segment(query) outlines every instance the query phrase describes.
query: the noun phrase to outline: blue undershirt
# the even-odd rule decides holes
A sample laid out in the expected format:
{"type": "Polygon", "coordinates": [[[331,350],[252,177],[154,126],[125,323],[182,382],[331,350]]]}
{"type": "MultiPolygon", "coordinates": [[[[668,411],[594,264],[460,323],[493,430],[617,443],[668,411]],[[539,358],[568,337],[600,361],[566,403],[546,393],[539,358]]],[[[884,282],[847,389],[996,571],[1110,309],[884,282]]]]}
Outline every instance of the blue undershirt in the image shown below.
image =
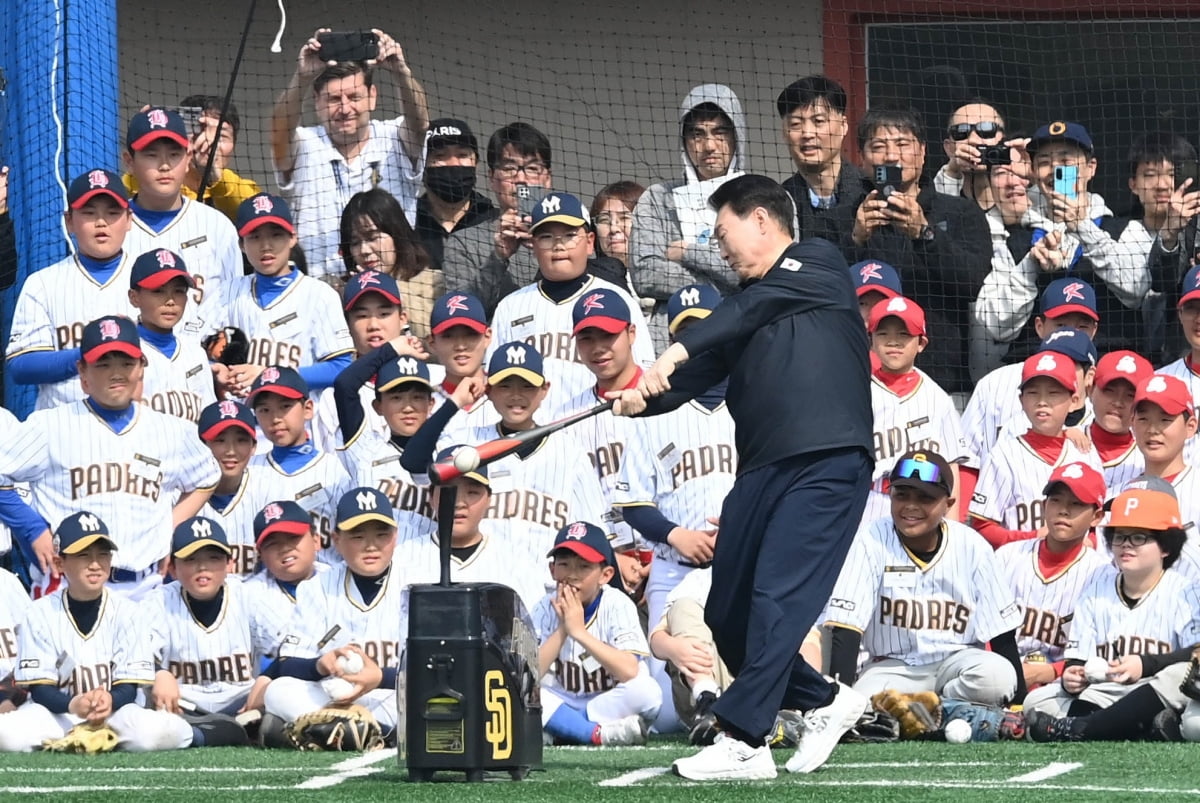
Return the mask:
{"type": "Polygon", "coordinates": [[[176,209],[165,211],[148,210],[141,206],[135,197],[130,203],[131,208],[136,216],[156,233],[161,233],[178,215],[182,210],[182,205],[176,209]]]}
{"type": "Polygon", "coordinates": [[[303,468],[317,458],[320,453],[309,439],[302,443],[294,446],[274,446],[270,454],[275,463],[283,469],[287,474],[293,474],[303,468]]]}
{"type": "Polygon", "coordinates": [[[178,343],[177,339],[172,332],[162,333],[158,333],[151,330],[139,322],[137,326],[140,337],[144,342],[148,343],[169,358],[172,358],[175,354],[177,349],[178,343]]]}

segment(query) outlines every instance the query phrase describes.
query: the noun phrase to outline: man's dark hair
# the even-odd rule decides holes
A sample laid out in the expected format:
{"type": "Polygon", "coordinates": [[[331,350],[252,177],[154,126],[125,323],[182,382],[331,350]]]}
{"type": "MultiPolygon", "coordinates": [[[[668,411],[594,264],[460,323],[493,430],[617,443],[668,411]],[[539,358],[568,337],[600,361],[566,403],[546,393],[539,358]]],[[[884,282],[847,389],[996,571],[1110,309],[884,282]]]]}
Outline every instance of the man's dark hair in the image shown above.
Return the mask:
{"type": "Polygon", "coordinates": [[[542,161],[548,171],[551,167],[551,147],[548,138],[531,124],[518,121],[503,126],[495,131],[488,140],[486,159],[489,170],[495,170],[505,146],[511,146],[517,153],[526,158],[537,157],[542,161]]]}
{"type": "Polygon", "coordinates": [[[362,73],[365,87],[371,88],[373,80],[373,70],[362,62],[340,62],[334,65],[326,67],[314,80],[313,89],[314,94],[318,94],[332,81],[362,73]]]}
{"type": "MultiPolygon", "coordinates": [[[[179,105],[183,107],[200,107],[203,112],[219,119],[221,114],[223,98],[213,95],[206,95],[196,94],[184,98],[179,105]]],[[[240,128],[240,118],[236,106],[231,99],[225,114],[225,120],[231,127],[234,140],[236,141],[240,128]]]]}
{"type": "Polygon", "coordinates": [[[1004,115],[996,104],[989,100],[978,96],[975,96],[953,105],[950,113],[947,117],[945,127],[948,130],[955,114],[961,109],[967,106],[974,105],[983,105],[992,108],[996,113],[1002,128],[1006,128],[1006,121],[1004,115]]]}
{"type": "Polygon", "coordinates": [[[1184,162],[1197,160],[1197,151],[1185,138],[1166,132],[1151,132],[1138,137],[1134,140],[1127,157],[1129,176],[1135,176],[1139,164],[1167,162],[1174,166],[1184,162]]]}
{"type": "Polygon", "coordinates": [[[873,137],[880,128],[892,128],[909,133],[924,145],[924,126],[919,116],[914,110],[905,108],[870,109],[860,121],[857,128],[858,148],[864,150],[867,141],[873,137]]]}
{"type": "Polygon", "coordinates": [[[804,77],[791,83],[777,96],[777,108],[781,119],[797,108],[804,108],[812,105],[818,101],[823,101],[829,108],[842,114],[846,112],[847,100],[845,89],[836,81],[824,75],[817,74],[804,77]]]}
{"type": "Polygon", "coordinates": [[[696,105],[685,114],[681,121],[681,133],[686,134],[688,128],[699,123],[710,121],[724,122],[732,128],[734,124],[727,112],[715,103],[706,101],[696,105]]]}
{"type": "Polygon", "coordinates": [[[745,174],[723,184],[709,196],[709,207],[718,212],[727,205],[738,218],[744,218],[755,208],[762,207],[790,236],[795,237],[794,224],[795,208],[790,195],[779,183],[768,177],[754,174],[745,174]]]}

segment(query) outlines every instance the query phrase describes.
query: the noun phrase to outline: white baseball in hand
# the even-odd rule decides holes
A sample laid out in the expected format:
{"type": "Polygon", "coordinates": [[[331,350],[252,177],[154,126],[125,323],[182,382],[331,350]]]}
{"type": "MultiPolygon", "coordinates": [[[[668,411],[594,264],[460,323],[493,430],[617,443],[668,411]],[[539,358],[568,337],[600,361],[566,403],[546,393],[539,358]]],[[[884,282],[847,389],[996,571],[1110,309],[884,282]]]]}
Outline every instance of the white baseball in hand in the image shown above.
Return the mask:
{"type": "Polygon", "coordinates": [[[1093,656],[1086,661],[1084,667],[1084,672],[1088,681],[1092,683],[1099,683],[1108,681],[1109,664],[1106,660],[1098,656],[1093,656]]]}
{"type": "Polygon", "coordinates": [[[465,473],[475,470],[479,465],[481,461],[480,455],[477,449],[471,446],[464,446],[455,453],[453,461],[455,468],[460,472],[465,473]]]}
{"type": "Polygon", "coordinates": [[[355,674],[363,670],[364,664],[362,657],[357,653],[348,653],[337,658],[337,663],[342,672],[349,674],[355,674]]]}

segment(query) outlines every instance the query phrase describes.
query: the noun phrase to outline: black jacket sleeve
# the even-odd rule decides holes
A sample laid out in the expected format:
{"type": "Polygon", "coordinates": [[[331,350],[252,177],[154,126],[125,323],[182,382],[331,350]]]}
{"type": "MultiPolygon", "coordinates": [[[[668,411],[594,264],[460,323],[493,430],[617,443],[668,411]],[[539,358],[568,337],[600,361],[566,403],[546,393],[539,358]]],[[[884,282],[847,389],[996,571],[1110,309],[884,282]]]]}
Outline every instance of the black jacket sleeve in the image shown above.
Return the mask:
{"type": "Polygon", "coordinates": [[[360,433],[366,417],[359,394],[360,388],[372,378],[385,363],[397,359],[398,355],[390,343],[386,343],[356,360],[344,369],[334,381],[334,399],[343,441],[348,444],[354,441],[360,433]]]}
{"type": "Polygon", "coordinates": [[[458,413],[459,409],[453,400],[448,397],[433,415],[428,418],[410,439],[401,456],[400,465],[413,476],[427,473],[435,455],[438,439],[453,416],[458,413]]]}
{"type": "Polygon", "coordinates": [[[1017,682],[1017,689],[1011,703],[1017,704],[1023,701],[1027,693],[1022,664],[1016,641],[1016,631],[1012,630],[995,637],[990,642],[992,651],[1008,660],[1015,670],[1017,682]]]}
{"type": "Polygon", "coordinates": [[[830,675],[835,679],[847,685],[853,685],[856,679],[857,663],[861,645],[861,633],[853,629],[836,626],[832,627],[829,667],[830,675]]]}

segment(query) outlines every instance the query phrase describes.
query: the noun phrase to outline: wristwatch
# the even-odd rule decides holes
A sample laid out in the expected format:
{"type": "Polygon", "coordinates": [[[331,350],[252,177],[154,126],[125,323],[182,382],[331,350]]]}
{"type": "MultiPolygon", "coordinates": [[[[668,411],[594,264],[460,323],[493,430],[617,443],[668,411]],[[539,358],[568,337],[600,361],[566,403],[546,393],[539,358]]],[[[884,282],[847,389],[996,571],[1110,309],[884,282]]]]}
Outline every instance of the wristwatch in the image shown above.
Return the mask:
{"type": "Polygon", "coordinates": [[[917,239],[927,242],[931,242],[935,236],[935,231],[933,227],[927,224],[925,224],[920,231],[917,239]]]}

